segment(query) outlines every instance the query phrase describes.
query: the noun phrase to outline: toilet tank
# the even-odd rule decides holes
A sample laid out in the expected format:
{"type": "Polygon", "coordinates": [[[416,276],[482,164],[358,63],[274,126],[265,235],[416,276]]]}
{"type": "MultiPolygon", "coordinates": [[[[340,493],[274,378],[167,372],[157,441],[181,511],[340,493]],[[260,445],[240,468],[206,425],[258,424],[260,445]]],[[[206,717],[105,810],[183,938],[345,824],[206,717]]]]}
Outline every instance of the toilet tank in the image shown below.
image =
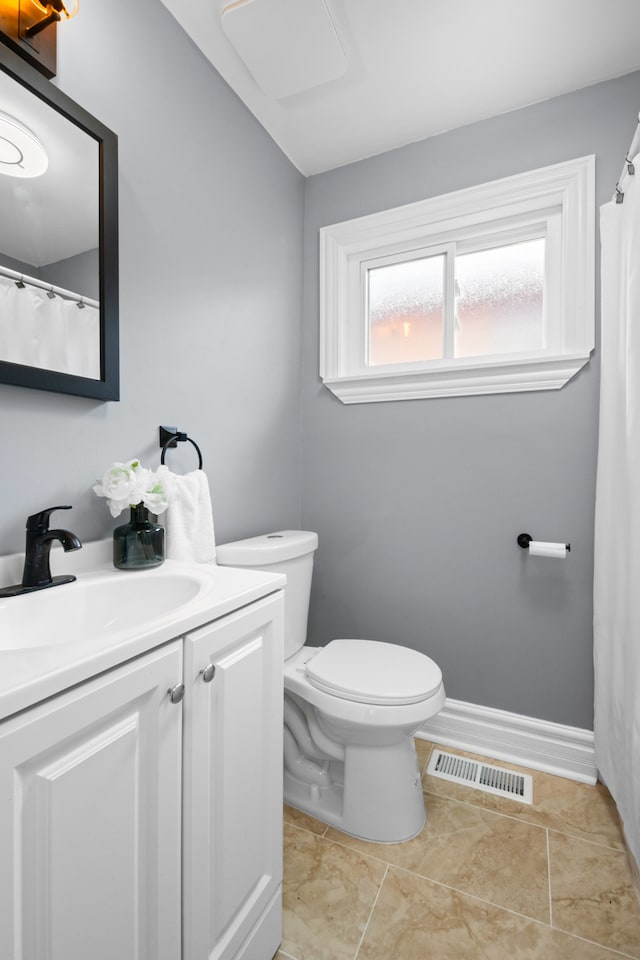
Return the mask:
{"type": "Polygon", "coordinates": [[[284,656],[286,660],[298,651],[306,641],[310,592],[314,553],[318,545],[317,533],[306,531],[283,530],[268,534],[215,546],[217,564],[241,567],[250,567],[268,572],[283,573],[288,578],[285,590],[285,623],[284,656]]]}

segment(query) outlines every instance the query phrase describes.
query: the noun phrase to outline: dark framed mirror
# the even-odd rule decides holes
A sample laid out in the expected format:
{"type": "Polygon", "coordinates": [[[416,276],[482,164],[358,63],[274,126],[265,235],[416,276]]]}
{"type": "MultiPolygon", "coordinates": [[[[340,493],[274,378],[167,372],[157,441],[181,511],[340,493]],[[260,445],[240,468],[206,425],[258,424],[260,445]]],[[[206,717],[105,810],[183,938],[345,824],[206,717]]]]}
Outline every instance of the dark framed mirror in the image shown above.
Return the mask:
{"type": "Polygon", "coordinates": [[[118,183],[117,136],[6,47],[0,43],[0,382],[103,400],[119,400],[118,253],[118,183]]]}

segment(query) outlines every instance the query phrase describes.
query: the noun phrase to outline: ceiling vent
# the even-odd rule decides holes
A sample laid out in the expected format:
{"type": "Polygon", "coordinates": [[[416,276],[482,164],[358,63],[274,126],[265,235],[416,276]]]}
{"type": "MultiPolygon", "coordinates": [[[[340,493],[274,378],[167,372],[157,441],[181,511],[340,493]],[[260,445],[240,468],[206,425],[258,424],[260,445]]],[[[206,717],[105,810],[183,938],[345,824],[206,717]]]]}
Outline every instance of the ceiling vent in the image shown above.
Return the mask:
{"type": "Polygon", "coordinates": [[[346,70],[347,60],[331,16],[324,0],[234,0],[224,7],[221,14],[223,30],[263,92],[272,99],[279,100],[324,84],[341,76],[346,70]]]}

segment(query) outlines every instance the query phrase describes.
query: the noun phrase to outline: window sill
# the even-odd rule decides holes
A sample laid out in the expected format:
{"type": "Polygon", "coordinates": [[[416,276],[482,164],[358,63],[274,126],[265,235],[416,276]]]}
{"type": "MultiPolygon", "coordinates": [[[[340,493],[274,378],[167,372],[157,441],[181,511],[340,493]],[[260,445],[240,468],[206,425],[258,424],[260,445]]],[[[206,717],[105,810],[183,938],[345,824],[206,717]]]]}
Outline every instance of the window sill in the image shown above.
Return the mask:
{"type": "Polygon", "coordinates": [[[324,385],[344,404],[504,393],[560,389],[589,361],[590,353],[530,360],[484,362],[478,365],[434,370],[423,370],[412,373],[386,372],[374,370],[349,377],[323,378],[324,385]]]}

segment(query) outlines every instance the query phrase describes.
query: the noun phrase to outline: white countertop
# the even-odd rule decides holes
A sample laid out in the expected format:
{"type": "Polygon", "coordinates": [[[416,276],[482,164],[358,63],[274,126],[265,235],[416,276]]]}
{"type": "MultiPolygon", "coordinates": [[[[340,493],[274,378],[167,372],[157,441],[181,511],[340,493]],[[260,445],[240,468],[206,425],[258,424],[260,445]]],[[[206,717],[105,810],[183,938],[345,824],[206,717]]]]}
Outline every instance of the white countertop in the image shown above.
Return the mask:
{"type": "MultiPolygon", "coordinates": [[[[61,550],[52,550],[52,575],[71,573],[78,577],[77,581],[22,596],[0,599],[0,720],[59,692],[259,599],[286,586],[284,575],[224,566],[180,563],[168,560],[159,567],[143,571],[118,571],[111,562],[111,540],[86,545],[81,551],[66,554],[61,550]],[[168,574],[174,571],[191,572],[205,583],[196,597],[171,612],[159,614],[152,609],[143,624],[75,641],[20,648],[19,640],[13,639],[11,649],[2,649],[3,615],[8,616],[7,605],[28,604],[29,598],[54,591],[70,605],[81,595],[78,586],[84,578],[126,578],[135,583],[136,578],[152,579],[156,572],[168,574]]],[[[23,556],[0,557],[0,587],[21,581],[23,556]]]]}

